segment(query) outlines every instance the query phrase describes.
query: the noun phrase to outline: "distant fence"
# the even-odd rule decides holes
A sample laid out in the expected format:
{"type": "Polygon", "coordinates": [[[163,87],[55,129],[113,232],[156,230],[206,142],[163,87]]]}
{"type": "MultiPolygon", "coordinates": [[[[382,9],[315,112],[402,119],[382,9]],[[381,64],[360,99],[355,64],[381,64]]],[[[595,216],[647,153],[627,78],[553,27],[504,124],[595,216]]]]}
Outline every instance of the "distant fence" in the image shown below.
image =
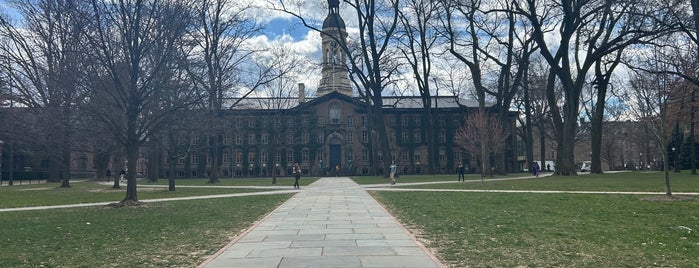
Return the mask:
{"type": "MultiPolygon", "coordinates": [[[[18,185],[27,184],[38,183],[46,181],[48,177],[48,172],[38,171],[18,171],[13,173],[13,184],[20,184],[18,185]]],[[[0,186],[9,184],[9,172],[2,172],[2,180],[0,180],[0,186]]]]}

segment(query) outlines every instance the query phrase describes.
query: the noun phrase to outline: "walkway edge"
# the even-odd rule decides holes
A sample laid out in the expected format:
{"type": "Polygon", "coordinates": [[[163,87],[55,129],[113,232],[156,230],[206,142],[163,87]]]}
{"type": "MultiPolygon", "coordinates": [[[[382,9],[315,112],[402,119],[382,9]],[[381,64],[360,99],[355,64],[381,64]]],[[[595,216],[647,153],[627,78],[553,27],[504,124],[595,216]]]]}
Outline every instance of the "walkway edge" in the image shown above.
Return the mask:
{"type": "Polygon", "coordinates": [[[433,262],[441,268],[446,268],[447,266],[442,263],[435,255],[432,251],[431,251],[407,228],[380,202],[372,195],[369,192],[369,196],[378,204],[380,208],[386,212],[401,229],[411,237],[413,241],[415,241],[418,246],[422,249],[425,254],[431,258],[433,262]]]}
{"type": "Polygon", "coordinates": [[[203,268],[219,256],[224,253],[233,245],[249,233],[256,227],[272,215],[284,205],[289,202],[293,197],[293,195],[285,201],[280,204],[274,209],[269,212],[263,217],[257,220],[250,226],[246,230],[239,234],[216,252],[208,257],[201,263],[196,268],[203,268]]]}

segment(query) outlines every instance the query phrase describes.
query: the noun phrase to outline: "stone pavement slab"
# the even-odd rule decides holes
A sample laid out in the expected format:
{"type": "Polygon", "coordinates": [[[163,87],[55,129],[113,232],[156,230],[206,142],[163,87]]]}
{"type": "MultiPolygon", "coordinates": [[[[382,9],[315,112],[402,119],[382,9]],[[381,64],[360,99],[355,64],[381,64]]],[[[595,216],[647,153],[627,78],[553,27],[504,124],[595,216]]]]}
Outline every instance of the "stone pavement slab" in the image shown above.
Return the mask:
{"type": "Polygon", "coordinates": [[[246,267],[273,268],[314,267],[415,267],[423,268],[444,266],[428,251],[401,225],[362,188],[350,179],[343,177],[322,178],[306,187],[241,236],[203,263],[199,267],[246,267]]]}

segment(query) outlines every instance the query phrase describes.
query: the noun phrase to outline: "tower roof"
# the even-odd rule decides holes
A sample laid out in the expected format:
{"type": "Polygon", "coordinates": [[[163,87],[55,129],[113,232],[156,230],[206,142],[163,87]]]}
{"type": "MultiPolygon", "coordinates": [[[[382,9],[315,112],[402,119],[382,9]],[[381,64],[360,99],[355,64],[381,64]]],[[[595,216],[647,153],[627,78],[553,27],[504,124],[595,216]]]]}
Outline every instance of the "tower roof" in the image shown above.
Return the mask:
{"type": "Polygon", "coordinates": [[[341,18],[339,14],[331,13],[330,13],[325,19],[323,23],[323,29],[330,28],[334,28],[345,29],[345,23],[343,19],[341,18]]]}

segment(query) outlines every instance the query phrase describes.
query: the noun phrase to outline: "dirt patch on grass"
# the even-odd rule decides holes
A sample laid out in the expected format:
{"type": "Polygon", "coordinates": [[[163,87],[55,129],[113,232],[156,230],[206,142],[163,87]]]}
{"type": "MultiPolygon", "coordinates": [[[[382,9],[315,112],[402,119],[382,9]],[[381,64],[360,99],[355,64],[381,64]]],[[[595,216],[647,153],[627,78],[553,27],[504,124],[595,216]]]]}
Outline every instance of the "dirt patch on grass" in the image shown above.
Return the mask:
{"type": "Polygon", "coordinates": [[[114,208],[131,207],[146,207],[150,206],[146,203],[138,201],[123,201],[121,202],[111,203],[106,206],[114,208]]]}
{"type": "Polygon", "coordinates": [[[664,202],[683,201],[692,200],[695,198],[684,196],[674,196],[662,195],[660,196],[656,196],[644,198],[642,198],[642,200],[647,201],[660,201],[664,202]]]}
{"type": "MultiPolygon", "coordinates": [[[[89,192],[96,193],[101,193],[120,192],[124,192],[126,191],[126,187],[121,187],[123,188],[113,188],[97,189],[89,190],[89,192]]],[[[137,192],[148,192],[163,191],[163,188],[158,188],[152,187],[154,188],[148,187],[139,187],[137,192]]]]}
{"type": "Polygon", "coordinates": [[[35,191],[48,190],[55,189],[53,188],[32,188],[30,189],[20,189],[17,191],[35,191]]]}

